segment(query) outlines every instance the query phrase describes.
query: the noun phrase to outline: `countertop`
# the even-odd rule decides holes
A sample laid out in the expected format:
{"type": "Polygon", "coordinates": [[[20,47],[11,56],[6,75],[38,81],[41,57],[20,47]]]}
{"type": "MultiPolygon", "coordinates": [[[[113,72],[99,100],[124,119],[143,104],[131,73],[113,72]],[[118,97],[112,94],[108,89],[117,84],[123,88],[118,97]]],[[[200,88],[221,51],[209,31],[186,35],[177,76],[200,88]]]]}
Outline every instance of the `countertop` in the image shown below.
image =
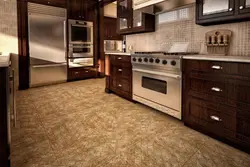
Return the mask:
{"type": "Polygon", "coordinates": [[[245,56],[247,57],[237,56],[226,56],[210,55],[185,55],[187,56],[183,56],[183,59],[201,60],[219,61],[232,62],[237,62],[250,63],[250,55],[249,57],[245,56]]]}
{"type": "Polygon", "coordinates": [[[105,54],[116,55],[122,55],[131,56],[131,53],[127,52],[105,52],[105,54]]]}
{"type": "Polygon", "coordinates": [[[9,53],[7,54],[3,53],[2,55],[0,52],[0,67],[8,67],[10,64],[10,54],[9,53]]]}

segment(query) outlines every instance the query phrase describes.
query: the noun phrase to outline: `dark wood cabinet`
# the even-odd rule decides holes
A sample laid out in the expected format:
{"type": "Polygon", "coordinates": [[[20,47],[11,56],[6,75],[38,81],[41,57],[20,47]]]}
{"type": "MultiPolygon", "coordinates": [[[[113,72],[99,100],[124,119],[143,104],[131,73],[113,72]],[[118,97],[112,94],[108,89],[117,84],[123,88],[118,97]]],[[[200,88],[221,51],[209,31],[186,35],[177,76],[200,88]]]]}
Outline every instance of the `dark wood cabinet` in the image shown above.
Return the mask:
{"type": "Polygon", "coordinates": [[[139,12],[134,12],[133,7],[133,1],[131,0],[118,0],[117,3],[117,33],[122,34],[133,34],[137,33],[154,32],[155,30],[155,16],[147,13],[139,12]]]}
{"type": "Polygon", "coordinates": [[[123,36],[119,34],[118,35],[116,31],[117,29],[117,19],[108,17],[104,17],[104,40],[123,40],[123,36]]]}
{"type": "Polygon", "coordinates": [[[96,78],[97,76],[97,72],[95,68],[85,67],[83,68],[69,68],[68,71],[68,81],[79,80],[90,78],[96,78]]]}
{"type": "Polygon", "coordinates": [[[245,150],[250,150],[250,108],[250,69],[250,64],[244,63],[223,62],[215,61],[185,60],[183,62],[183,78],[184,76],[183,85],[183,118],[185,125],[189,126],[204,133],[211,135],[213,137],[218,138],[226,142],[245,150]]]}
{"type": "Polygon", "coordinates": [[[130,56],[120,55],[111,55],[107,56],[109,60],[105,60],[109,62],[108,72],[106,74],[106,92],[112,92],[127,99],[132,100],[132,69],[131,58],[130,56]]]}
{"type": "Polygon", "coordinates": [[[42,4],[47,5],[58,7],[66,8],[66,0],[27,0],[30,2],[42,4]]]}
{"type": "Polygon", "coordinates": [[[89,21],[93,21],[95,19],[96,11],[96,10],[98,6],[98,2],[95,0],[68,0],[68,18],[71,19],[80,20],[89,21]]]}
{"type": "Polygon", "coordinates": [[[197,0],[196,3],[196,22],[197,24],[206,25],[216,24],[232,22],[241,21],[246,21],[250,19],[250,4],[249,0],[231,0],[217,1],[213,1],[197,0]]]}
{"type": "Polygon", "coordinates": [[[8,92],[10,88],[9,87],[8,82],[9,84],[8,71],[8,67],[0,67],[0,161],[1,167],[9,167],[10,163],[9,157],[10,155],[10,150],[8,142],[8,119],[7,121],[8,115],[7,117],[8,111],[8,107],[9,99],[8,101],[9,92],[8,92]]]}

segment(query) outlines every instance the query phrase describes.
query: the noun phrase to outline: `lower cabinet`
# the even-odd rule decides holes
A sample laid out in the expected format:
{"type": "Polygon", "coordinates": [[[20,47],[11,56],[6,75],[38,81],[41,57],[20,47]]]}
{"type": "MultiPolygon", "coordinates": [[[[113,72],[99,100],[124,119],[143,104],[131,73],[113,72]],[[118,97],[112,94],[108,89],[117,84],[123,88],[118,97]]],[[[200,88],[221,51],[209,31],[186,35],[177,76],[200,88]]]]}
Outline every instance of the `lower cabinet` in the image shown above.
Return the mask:
{"type": "Polygon", "coordinates": [[[96,69],[90,68],[69,68],[68,71],[68,81],[77,80],[85,79],[89,78],[93,78],[97,77],[97,73],[96,69]]]}
{"type": "Polygon", "coordinates": [[[226,142],[231,145],[235,146],[245,151],[250,152],[250,98],[249,94],[250,86],[250,74],[242,71],[242,69],[250,69],[250,64],[244,63],[235,63],[195,60],[183,60],[183,79],[183,118],[185,125],[226,142]],[[221,68],[214,70],[212,66],[216,65],[215,64],[221,68]],[[228,67],[236,67],[234,68],[226,68],[228,67]]]}
{"type": "Polygon", "coordinates": [[[112,92],[127,99],[132,100],[132,69],[131,60],[130,56],[112,55],[107,56],[109,57],[109,75],[106,76],[106,92],[112,92]]]}

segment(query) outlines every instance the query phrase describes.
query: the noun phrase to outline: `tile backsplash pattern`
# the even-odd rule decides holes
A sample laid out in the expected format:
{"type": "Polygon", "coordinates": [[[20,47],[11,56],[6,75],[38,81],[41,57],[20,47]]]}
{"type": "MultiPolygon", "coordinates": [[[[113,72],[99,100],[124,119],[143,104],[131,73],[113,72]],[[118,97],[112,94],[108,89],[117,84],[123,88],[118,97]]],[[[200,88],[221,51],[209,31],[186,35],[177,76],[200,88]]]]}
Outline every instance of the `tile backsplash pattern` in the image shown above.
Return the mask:
{"type": "Polygon", "coordinates": [[[190,42],[188,49],[188,51],[193,52],[202,52],[206,51],[205,40],[205,33],[212,30],[219,29],[230,29],[233,33],[230,46],[229,55],[236,56],[250,56],[250,21],[246,22],[234,23],[217,25],[209,26],[201,26],[195,24],[195,6],[193,5],[189,7],[189,15],[190,15],[189,19],[159,24],[158,23],[158,16],[156,16],[156,31],[152,33],[147,33],[132,35],[127,35],[127,46],[133,46],[133,51],[168,51],[171,47],[174,42],[190,42]]]}
{"type": "Polygon", "coordinates": [[[15,0],[6,0],[8,1],[1,0],[0,3],[0,51],[6,51],[14,53],[17,53],[18,51],[18,43],[17,38],[18,40],[17,21],[17,1],[15,0]]]}

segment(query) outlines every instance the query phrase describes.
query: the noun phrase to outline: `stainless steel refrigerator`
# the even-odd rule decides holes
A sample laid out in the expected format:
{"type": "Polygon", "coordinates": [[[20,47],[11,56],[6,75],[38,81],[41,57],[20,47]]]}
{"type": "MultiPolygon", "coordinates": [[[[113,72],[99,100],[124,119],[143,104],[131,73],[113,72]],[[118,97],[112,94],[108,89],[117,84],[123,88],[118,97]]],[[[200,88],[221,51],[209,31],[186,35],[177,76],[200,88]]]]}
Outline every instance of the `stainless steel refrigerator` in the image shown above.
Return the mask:
{"type": "Polygon", "coordinates": [[[29,40],[30,62],[30,86],[32,87],[45,85],[57,83],[66,82],[67,80],[67,76],[66,39],[66,9],[62,8],[48,6],[37,4],[32,3],[28,3],[28,15],[29,27],[28,25],[29,33],[29,40]]]}

